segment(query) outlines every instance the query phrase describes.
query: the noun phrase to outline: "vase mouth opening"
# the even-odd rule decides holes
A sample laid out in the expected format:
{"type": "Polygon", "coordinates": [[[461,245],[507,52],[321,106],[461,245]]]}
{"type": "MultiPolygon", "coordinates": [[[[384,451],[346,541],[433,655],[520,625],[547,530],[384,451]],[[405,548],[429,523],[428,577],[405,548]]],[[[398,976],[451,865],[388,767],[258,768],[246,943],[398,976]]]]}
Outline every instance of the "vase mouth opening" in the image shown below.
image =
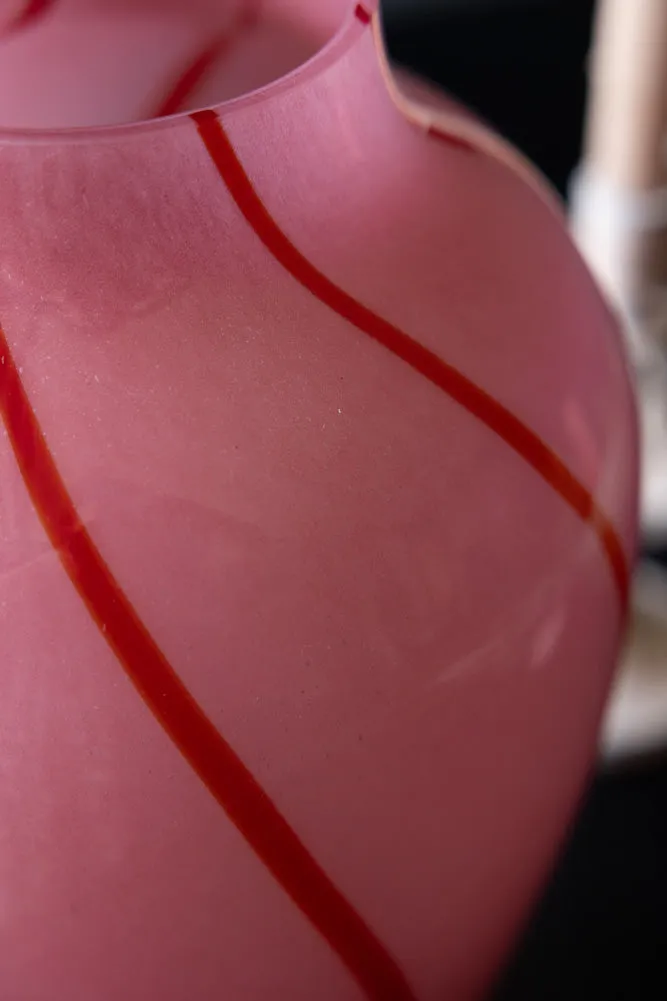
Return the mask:
{"type": "Polygon", "coordinates": [[[275,92],[310,79],[322,71],[378,9],[378,0],[243,0],[0,0],[0,138],[6,141],[65,138],[171,124],[195,111],[211,108],[224,112],[228,108],[269,99],[275,92]]]}

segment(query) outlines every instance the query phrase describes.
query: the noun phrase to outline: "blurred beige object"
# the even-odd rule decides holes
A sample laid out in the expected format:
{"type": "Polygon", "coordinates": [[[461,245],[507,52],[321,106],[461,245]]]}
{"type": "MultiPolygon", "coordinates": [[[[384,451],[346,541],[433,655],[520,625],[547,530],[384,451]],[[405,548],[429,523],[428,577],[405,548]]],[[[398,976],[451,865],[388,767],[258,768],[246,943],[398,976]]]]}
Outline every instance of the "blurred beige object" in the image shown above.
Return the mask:
{"type": "MultiPolygon", "coordinates": [[[[643,215],[648,213],[649,204],[659,205],[654,191],[645,196],[611,189],[599,179],[591,179],[580,172],[575,181],[572,193],[572,229],[579,246],[622,321],[635,371],[642,433],[642,469],[641,502],[642,533],[645,543],[659,545],[667,540],[667,303],[667,285],[657,285],[648,280],[640,265],[641,253],[650,247],[650,238],[657,233],[657,213],[647,222],[643,215]]],[[[667,195],[659,204],[664,208],[662,227],[667,228],[667,195]]]]}
{"type": "MultiPolygon", "coordinates": [[[[666,545],[667,541],[667,0],[599,0],[590,68],[590,99],[583,162],[572,183],[572,230],[579,247],[621,319],[635,371],[642,432],[641,520],[644,544],[666,545]]],[[[613,760],[667,744],[667,575],[656,565],[644,566],[637,579],[630,632],[624,660],[606,722],[603,740],[604,753],[613,760]]]]}
{"type": "Polygon", "coordinates": [[[630,756],[653,751],[663,746],[665,741],[665,722],[667,718],[667,673],[664,654],[667,649],[667,583],[665,575],[650,565],[646,565],[639,572],[635,586],[634,613],[628,640],[624,670],[619,674],[604,726],[602,747],[604,756],[612,763],[630,756]]]}

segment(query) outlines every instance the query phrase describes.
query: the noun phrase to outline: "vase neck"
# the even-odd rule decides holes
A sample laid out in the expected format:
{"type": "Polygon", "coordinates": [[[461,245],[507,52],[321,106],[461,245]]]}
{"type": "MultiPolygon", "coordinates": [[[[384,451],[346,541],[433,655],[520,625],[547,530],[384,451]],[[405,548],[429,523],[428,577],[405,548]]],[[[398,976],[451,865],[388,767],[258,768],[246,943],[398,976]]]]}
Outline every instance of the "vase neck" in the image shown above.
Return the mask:
{"type": "MultiPolygon", "coordinates": [[[[352,0],[209,0],[98,0],[0,0],[0,129],[52,129],[108,126],[162,117],[234,99],[274,83],[309,61],[341,31],[359,4],[352,0]]],[[[378,0],[366,0],[364,7],[370,17],[378,0]]]]}

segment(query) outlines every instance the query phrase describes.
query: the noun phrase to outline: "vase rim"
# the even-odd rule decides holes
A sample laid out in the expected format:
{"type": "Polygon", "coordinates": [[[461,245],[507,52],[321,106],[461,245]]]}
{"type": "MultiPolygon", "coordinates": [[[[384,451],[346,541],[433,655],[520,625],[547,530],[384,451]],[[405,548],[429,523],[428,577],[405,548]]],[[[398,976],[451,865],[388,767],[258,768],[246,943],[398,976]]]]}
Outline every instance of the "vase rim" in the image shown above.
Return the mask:
{"type": "Polygon", "coordinates": [[[360,5],[370,19],[377,14],[380,0],[364,0],[363,6],[356,0],[346,0],[346,10],[338,27],[332,36],[311,56],[294,69],[260,87],[226,100],[169,115],[99,126],[71,126],[63,128],[38,128],[0,127],[0,145],[18,144],[25,145],[51,145],[74,142],[100,141],[176,127],[198,112],[212,110],[223,116],[246,107],[267,103],[279,94],[297,87],[304,79],[313,79],[325,71],[345,53],[359,36],[366,26],[356,13],[360,5]]]}

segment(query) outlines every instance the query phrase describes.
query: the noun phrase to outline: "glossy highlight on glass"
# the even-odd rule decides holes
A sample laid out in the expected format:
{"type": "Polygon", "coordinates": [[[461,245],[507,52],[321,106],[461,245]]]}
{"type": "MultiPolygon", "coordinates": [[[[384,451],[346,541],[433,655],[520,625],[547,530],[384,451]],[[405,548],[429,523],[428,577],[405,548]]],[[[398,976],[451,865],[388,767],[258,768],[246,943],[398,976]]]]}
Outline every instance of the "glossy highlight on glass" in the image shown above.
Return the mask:
{"type": "Polygon", "coordinates": [[[635,524],[635,431],[631,392],[614,325],[539,183],[497,139],[436,95],[409,96],[387,78],[373,3],[217,2],[63,0],[12,9],[0,56],[0,212],[4,235],[0,264],[0,411],[4,424],[0,617],[6,642],[2,727],[6,786],[0,883],[5,889],[0,987],[9,997],[55,1001],[82,994],[97,998],[431,999],[476,997],[488,986],[550,863],[587,773],[623,619],[635,524]],[[25,90],[15,80],[27,65],[35,78],[25,90]],[[118,77],[120,55],[142,52],[118,77]]]}

